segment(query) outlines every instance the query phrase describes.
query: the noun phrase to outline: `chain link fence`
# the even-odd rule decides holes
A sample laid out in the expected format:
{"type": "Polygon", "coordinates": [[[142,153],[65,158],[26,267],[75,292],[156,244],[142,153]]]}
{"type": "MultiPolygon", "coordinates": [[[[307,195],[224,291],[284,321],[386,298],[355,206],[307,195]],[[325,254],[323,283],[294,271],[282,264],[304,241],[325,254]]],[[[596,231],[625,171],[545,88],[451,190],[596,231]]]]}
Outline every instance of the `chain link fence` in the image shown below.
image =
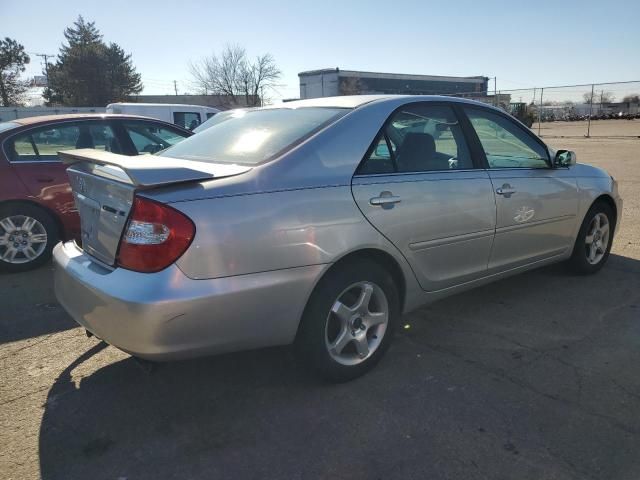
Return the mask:
{"type": "Polygon", "coordinates": [[[479,97],[477,93],[459,94],[454,95],[473,99],[498,106],[522,121],[541,137],[596,137],[619,138],[640,138],[640,81],[574,85],[491,91],[479,97]]]}

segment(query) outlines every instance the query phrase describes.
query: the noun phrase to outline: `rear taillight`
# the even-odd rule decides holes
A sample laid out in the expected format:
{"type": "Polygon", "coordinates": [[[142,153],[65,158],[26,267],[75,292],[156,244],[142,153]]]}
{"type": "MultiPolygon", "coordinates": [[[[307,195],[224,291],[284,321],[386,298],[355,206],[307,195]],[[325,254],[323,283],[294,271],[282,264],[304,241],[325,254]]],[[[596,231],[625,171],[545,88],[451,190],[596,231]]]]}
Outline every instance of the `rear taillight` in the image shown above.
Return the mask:
{"type": "Polygon", "coordinates": [[[173,263],[183,254],[190,244],[195,234],[195,227],[192,221],[182,213],[166,205],[145,198],[135,197],[133,203],[132,210],[120,243],[117,259],[118,266],[131,270],[148,273],[160,271],[173,263]]]}

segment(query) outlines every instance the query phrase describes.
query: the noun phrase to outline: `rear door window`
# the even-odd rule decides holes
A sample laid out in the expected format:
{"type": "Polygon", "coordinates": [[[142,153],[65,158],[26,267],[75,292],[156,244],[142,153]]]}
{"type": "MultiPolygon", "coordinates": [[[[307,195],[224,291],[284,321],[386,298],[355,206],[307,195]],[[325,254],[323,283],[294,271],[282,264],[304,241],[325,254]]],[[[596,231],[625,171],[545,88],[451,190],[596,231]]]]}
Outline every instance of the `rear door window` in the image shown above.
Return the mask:
{"type": "Polygon", "coordinates": [[[75,123],[65,123],[53,126],[36,128],[12,137],[6,142],[5,147],[10,160],[15,162],[26,161],[58,161],[57,152],[67,150],[83,148],[90,148],[102,150],[120,152],[120,145],[110,126],[102,122],[79,122],[75,123]]]}
{"type": "Polygon", "coordinates": [[[460,125],[452,108],[445,105],[431,105],[427,103],[416,103],[400,108],[394,113],[378,136],[368,157],[359,168],[357,173],[361,175],[372,174],[405,173],[456,170],[473,168],[473,163],[460,125]]]}

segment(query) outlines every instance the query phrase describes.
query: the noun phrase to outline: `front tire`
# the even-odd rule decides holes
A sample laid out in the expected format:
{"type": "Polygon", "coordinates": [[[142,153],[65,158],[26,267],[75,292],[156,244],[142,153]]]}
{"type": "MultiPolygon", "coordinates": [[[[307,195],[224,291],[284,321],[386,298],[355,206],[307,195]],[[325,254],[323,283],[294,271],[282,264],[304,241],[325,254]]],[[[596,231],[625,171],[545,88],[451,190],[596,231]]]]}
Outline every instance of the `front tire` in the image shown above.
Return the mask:
{"type": "Polygon", "coordinates": [[[41,266],[51,258],[52,249],[59,240],[58,228],[53,218],[44,210],[35,206],[27,204],[14,204],[0,207],[0,270],[11,272],[20,272],[30,270],[41,266]]]}
{"type": "Polygon", "coordinates": [[[372,368],[380,360],[391,343],[395,326],[400,316],[400,306],[398,290],[390,273],[377,263],[358,260],[338,267],[326,275],[316,287],[305,309],[295,344],[297,352],[301,358],[325,379],[335,382],[344,382],[362,375],[372,368]]]}
{"type": "Polygon", "coordinates": [[[615,226],[615,218],[613,210],[608,204],[599,201],[593,204],[585,216],[577,237],[569,264],[572,271],[583,275],[596,273],[603,267],[609,256],[612,245],[615,226]]]}

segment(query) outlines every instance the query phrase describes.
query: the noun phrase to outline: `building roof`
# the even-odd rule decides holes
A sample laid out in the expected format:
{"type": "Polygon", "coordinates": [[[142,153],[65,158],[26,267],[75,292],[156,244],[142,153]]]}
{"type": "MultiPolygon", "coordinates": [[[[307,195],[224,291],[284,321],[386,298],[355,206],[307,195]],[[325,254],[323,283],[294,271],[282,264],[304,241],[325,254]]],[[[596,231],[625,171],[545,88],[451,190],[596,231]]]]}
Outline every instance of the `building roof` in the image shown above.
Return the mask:
{"type": "Polygon", "coordinates": [[[357,108],[372,102],[376,102],[395,101],[401,99],[418,102],[423,101],[440,101],[445,100],[449,102],[454,102],[487,106],[494,108],[484,103],[458,97],[434,95],[408,95],[381,94],[377,95],[354,95],[311,98],[272,105],[264,108],[288,108],[311,107],[357,108]]]}
{"type": "Polygon", "coordinates": [[[301,72],[297,74],[300,77],[312,76],[322,74],[336,73],[340,76],[349,77],[362,77],[377,78],[392,79],[411,80],[434,81],[451,81],[475,83],[488,81],[488,77],[482,76],[461,77],[453,76],[426,75],[391,73],[348,70],[342,70],[338,68],[328,68],[301,72]]]}

